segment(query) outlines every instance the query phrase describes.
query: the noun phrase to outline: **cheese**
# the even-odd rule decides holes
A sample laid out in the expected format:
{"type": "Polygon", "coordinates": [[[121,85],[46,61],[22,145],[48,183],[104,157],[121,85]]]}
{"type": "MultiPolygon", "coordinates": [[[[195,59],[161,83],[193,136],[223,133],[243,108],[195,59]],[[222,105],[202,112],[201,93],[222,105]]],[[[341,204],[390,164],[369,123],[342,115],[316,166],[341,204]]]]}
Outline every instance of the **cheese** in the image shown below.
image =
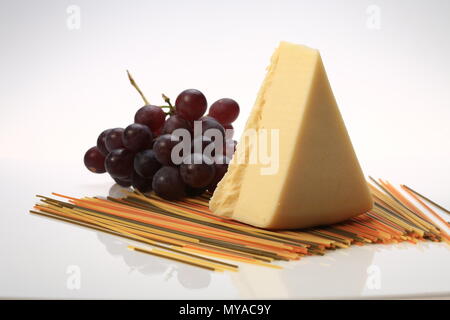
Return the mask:
{"type": "Polygon", "coordinates": [[[330,86],[319,52],[308,47],[282,42],[273,55],[268,71],[248,120],[242,137],[225,176],[218,185],[209,203],[210,208],[214,214],[234,219],[258,227],[274,229],[294,229],[339,222],[372,209],[373,202],[364,176],[359,164],[330,86]],[[279,139],[270,142],[269,152],[278,152],[275,174],[263,173],[268,164],[250,160],[259,155],[261,144],[245,138],[245,132],[263,130],[277,132],[279,139]]]}

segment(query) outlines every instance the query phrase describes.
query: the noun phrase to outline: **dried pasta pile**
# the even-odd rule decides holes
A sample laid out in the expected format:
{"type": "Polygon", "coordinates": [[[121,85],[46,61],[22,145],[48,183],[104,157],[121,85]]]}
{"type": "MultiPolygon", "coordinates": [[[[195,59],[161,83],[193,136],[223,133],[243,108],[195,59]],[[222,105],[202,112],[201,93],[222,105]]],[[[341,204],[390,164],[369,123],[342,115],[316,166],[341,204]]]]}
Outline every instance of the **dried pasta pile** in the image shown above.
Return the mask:
{"type": "Polygon", "coordinates": [[[261,229],[212,215],[208,208],[208,196],[202,196],[175,202],[170,202],[152,195],[146,195],[136,192],[127,191],[125,198],[109,198],[88,197],[80,199],[53,193],[65,201],[38,195],[41,201],[29,212],[36,214],[68,222],[147,244],[146,248],[129,245],[130,249],[148,254],[178,261],[214,271],[237,271],[239,267],[237,263],[249,263],[272,268],[282,268],[276,261],[284,261],[297,260],[308,255],[324,255],[328,250],[372,243],[395,243],[405,241],[415,243],[420,240],[443,241],[450,243],[450,236],[445,230],[450,224],[431,207],[436,207],[449,215],[447,210],[406,186],[401,186],[403,193],[388,182],[381,179],[377,181],[371,178],[370,186],[375,202],[372,210],[339,224],[299,230],[275,231],[261,229]],[[416,201],[424,210],[419,209],[407,196],[416,201]]]}

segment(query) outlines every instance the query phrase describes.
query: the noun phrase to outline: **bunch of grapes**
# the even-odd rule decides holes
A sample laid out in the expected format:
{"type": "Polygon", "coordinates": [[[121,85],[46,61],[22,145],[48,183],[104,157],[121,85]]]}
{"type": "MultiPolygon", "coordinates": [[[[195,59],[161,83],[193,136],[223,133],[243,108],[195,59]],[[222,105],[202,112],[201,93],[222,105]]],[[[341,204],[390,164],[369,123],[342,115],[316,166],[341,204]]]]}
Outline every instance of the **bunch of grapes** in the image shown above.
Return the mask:
{"type": "Polygon", "coordinates": [[[168,200],[178,200],[185,196],[196,196],[208,191],[212,193],[226,172],[231,158],[236,148],[236,141],[232,140],[233,132],[232,124],[239,116],[239,105],[233,99],[225,98],[218,100],[210,106],[208,115],[204,116],[207,109],[207,99],[198,89],[187,89],[179,94],[173,107],[169,98],[163,95],[166,105],[162,106],[150,105],[129,73],[129,80],[141,95],[145,103],[135,114],[134,123],[125,128],[114,128],[105,130],[98,136],[97,145],[91,148],[85,153],[84,162],[87,168],[94,173],[108,173],[120,187],[132,187],[144,194],[153,190],[158,196],[168,200]],[[189,134],[188,142],[183,137],[180,132],[189,134]]]}

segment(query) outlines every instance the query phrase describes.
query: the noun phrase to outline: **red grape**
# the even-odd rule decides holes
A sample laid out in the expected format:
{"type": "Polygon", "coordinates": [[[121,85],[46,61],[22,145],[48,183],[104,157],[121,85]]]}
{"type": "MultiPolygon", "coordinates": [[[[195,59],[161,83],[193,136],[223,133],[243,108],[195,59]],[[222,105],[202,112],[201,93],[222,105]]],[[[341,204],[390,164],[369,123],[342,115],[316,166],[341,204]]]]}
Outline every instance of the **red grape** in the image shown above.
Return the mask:
{"type": "Polygon", "coordinates": [[[123,148],[113,150],[109,153],[105,160],[105,167],[107,172],[114,178],[125,179],[133,174],[134,164],[134,153],[131,151],[123,148]]]}
{"type": "Polygon", "coordinates": [[[106,136],[110,131],[112,129],[106,129],[108,130],[104,130],[98,137],[97,142],[97,147],[101,153],[105,156],[107,156],[109,152],[107,148],[106,147],[106,136]]]}
{"type": "Polygon", "coordinates": [[[183,181],[189,186],[195,188],[203,188],[208,186],[212,181],[215,175],[215,167],[213,163],[212,164],[210,159],[201,154],[195,153],[191,155],[186,157],[180,167],[180,174],[183,181]]]}
{"type": "Polygon", "coordinates": [[[192,132],[192,123],[178,115],[174,115],[170,117],[169,117],[165,123],[163,127],[162,132],[164,134],[171,134],[174,130],[179,129],[185,129],[189,131],[190,132],[192,132]]]}
{"type": "Polygon", "coordinates": [[[178,142],[179,141],[174,141],[172,140],[172,136],[169,134],[165,134],[160,136],[155,140],[153,147],[156,159],[162,164],[165,165],[173,165],[173,163],[171,157],[171,153],[173,148],[178,142]]]}
{"type": "Polygon", "coordinates": [[[153,177],[147,178],[145,178],[136,173],[133,174],[132,183],[133,188],[143,193],[144,193],[148,192],[152,190],[152,185],[153,177]]]}
{"type": "Polygon", "coordinates": [[[151,133],[153,133],[153,137],[155,138],[161,135],[162,133],[163,126],[162,128],[161,126],[161,128],[153,132],[151,133]]]}
{"type": "Polygon", "coordinates": [[[142,107],[136,112],[134,120],[136,124],[137,123],[145,125],[151,130],[154,135],[157,135],[158,131],[160,131],[163,126],[165,122],[166,115],[162,108],[157,106],[151,105],[147,105],[142,107]]]}
{"type": "Polygon", "coordinates": [[[84,159],[84,163],[88,170],[89,170],[94,173],[102,173],[106,172],[104,162],[105,164],[105,157],[100,151],[97,147],[91,147],[85,154],[84,159]]]}
{"type": "Polygon", "coordinates": [[[176,167],[172,167],[164,166],[156,172],[152,183],[152,187],[156,194],[161,197],[168,200],[177,200],[185,196],[185,185],[182,180],[179,173],[178,169],[176,167]]]}
{"type": "Polygon", "coordinates": [[[116,149],[122,148],[124,147],[123,142],[123,137],[124,129],[122,128],[113,128],[115,129],[110,129],[110,131],[106,134],[105,139],[105,144],[108,151],[110,152],[116,149]]]}
{"type": "Polygon", "coordinates": [[[162,166],[157,160],[155,156],[155,152],[152,150],[145,150],[140,152],[135,156],[134,161],[134,168],[137,173],[142,177],[149,178],[153,177],[156,172],[162,166]]]}
{"type": "Polygon", "coordinates": [[[122,179],[116,178],[113,177],[113,180],[119,185],[123,187],[130,187],[132,185],[132,181],[131,178],[122,179]]]}
{"type": "Polygon", "coordinates": [[[124,130],[123,137],[123,145],[128,149],[135,151],[139,151],[144,149],[151,148],[152,144],[153,137],[150,130],[146,125],[135,123],[130,125],[124,130]]]}
{"type": "Polygon", "coordinates": [[[132,186],[143,193],[154,190],[157,195],[168,200],[177,200],[186,195],[194,197],[202,194],[208,190],[213,191],[226,172],[230,158],[235,150],[236,142],[232,139],[234,131],[231,123],[236,120],[239,114],[239,105],[232,99],[224,98],[212,103],[208,116],[204,116],[207,109],[207,100],[203,93],[195,89],[188,89],[181,92],[177,97],[173,108],[167,96],[162,96],[169,105],[171,116],[166,120],[167,113],[160,107],[149,104],[129,74],[130,80],[143,98],[146,104],[135,113],[134,123],[125,128],[116,128],[104,130],[97,138],[97,146],[89,149],[84,156],[84,163],[89,170],[96,173],[108,172],[117,184],[124,187],[132,186]],[[186,142],[184,135],[175,133],[176,129],[186,129],[190,135],[186,142]],[[198,136],[193,137],[194,131],[194,123],[197,119],[201,125],[201,132],[194,132],[198,136]]]}
{"type": "Polygon", "coordinates": [[[205,96],[199,90],[193,89],[187,89],[180,93],[177,98],[175,103],[176,113],[182,117],[187,120],[193,121],[198,119],[206,112],[207,106],[207,101],[205,96]]]}
{"type": "Polygon", "coordinates": [[[218,121],[223,125],[229,124],[235,121],[239,115],[240,109],[238,104],[235,100],[227,98],[223,98],[218,100],[212,104],[209,111],[209,115],[214,118],[218,121]]]}
{"type": "Polygon", "coordinates": [[[214,129],[219,130],[222,136],[222,139],[225,140],[225,130],[223,126],[215,119],[209,116],[206,116],[201,119],[202,123],[202,134],[210,137],[212,136],[211,132],[207,133],[206,131],[210,129],[214,129]]]}

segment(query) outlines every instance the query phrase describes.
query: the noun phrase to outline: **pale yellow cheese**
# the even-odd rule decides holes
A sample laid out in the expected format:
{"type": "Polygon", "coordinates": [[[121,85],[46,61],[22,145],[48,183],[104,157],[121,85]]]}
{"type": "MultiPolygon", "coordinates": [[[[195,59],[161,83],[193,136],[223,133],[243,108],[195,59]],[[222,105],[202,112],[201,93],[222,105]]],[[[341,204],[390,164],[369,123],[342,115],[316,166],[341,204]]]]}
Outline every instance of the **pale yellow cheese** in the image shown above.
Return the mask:
{"type": "Polygon", "coordinates": [[[270,66],[244,130],[276,129],[279,135],[279,166],[276,174],[262,174],[262,170],[267,164],[251,162],[252,155],[257,155],[259,144],[241,138],[227,172],[215,191],[209,205],[214,214],[229,217],[239,221],[259,227],[277,229],[294,229],[339,222],[370,210],[374,204],[331,89],[319,52],[308,47],[282,42],[272,57],[270,66]]]}

